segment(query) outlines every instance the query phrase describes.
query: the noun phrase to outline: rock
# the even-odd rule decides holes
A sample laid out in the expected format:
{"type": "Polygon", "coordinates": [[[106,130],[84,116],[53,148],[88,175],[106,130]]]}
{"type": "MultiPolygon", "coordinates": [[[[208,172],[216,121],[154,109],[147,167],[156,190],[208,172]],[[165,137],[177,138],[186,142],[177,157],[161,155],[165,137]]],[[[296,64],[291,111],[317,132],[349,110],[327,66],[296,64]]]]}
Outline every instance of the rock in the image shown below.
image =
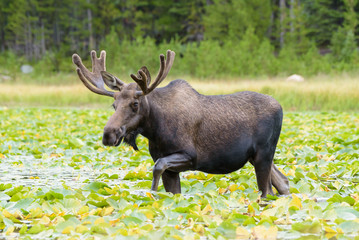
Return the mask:
{"type": "Polygon", "coordinates": [[[290,76],[286,79],[286,81],[297,82],[303,82],[304,80],[305,79],[301,76],[296,74],[294,74],[290,76]]]}
{"type": "Polygon", "coordinates": [[[29,65],[22,65],[20,69],[21,69],[21,72],[27,74],[33,72],[33,67],[29,65]]]}

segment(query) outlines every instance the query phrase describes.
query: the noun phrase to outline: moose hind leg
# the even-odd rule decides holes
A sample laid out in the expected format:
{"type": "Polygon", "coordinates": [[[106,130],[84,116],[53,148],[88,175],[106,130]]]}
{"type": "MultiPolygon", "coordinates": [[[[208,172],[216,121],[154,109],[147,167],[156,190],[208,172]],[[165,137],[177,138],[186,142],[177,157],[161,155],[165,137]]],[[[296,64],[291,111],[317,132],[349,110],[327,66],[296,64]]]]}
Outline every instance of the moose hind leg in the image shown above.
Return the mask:
{"type": "Polygon", "coordinates": [[[273,185],[277,190],[280,195],[287,195],[290,193],[289,188],[289,182],[287,177],[281,173],[277,167],[273,164],[272,166],[271,173],[271,180],[273,185]]]}
{"type": "Polygon", "coordinates": [[[181,187],[179,174],[178,172],[174,172],[167,170],[163,172],[162,177],[162,181],[166,192],[170,192],[174,194],[181,193],[181,187]]]}
{"type": "Polygon", "coordinates": [[[262,149],[258,150],[254,158],[251,162],[253,165],[255,169],[258,187],[259,189],[262,193],[261,197],[265,197],[269,194],[270,195],[274,195],[272,188],[271,177],[271,172],[272,166],[273,156],[268,149],[262,149]]]}

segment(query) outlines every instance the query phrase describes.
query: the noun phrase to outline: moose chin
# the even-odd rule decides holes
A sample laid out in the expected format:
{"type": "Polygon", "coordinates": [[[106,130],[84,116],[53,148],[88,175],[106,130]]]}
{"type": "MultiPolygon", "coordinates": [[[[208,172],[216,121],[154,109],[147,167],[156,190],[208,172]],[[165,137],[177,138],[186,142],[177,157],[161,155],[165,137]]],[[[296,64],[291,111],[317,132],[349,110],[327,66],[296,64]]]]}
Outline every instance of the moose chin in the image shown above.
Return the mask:
{"type": "Polygon", "coordinates": [[[103,144],[109,146],[117,146],[123,142],[127,143],[137,150],[136,137],[141,135],[147,138],[149,143],[149,151],[155,163],[153,169],[153,178],[151,190],[157,191],[160,177],[167,192],[180,193],[181,189],[179,173],[188,170],[196,170],[216,174],[225,174],[241,169],[248,161],[254,166],[258,187],[263,197],[273,194],[272,184],[281,195],[289,194],[289,183],[287,177],[280,172],[273,162],[275,152],[281,129],[283,114],[280,104],[273,97],[254,92],[245,91],[227,95],[218,95],[208,96],[200,94],[195,90],[184,80],[174,80],[164,87],[158,88],[159,84],[166,78],[173,64],[175,55],[174,51],[168,50],[166,58],[160,54],[160,69],[155,79],[151,84],[151,75],[145,66],[141,67],[137,74],[130,75],[134,82],[127,84],[106,71],[105,64],[106,52],[102,51],[98,59],[95,51],[91,51],[92,65],[92,73],[84,66],[80,57],[75,53],[72,58],[74,63],[77,67],[77,74],[84,85],[94,93],[114,98],[113,106],[115,110],[104,128],[103,139],[103,144]],[[115,91],[110,91],[105,88],[105,84],[110,89],[115,91]]]}

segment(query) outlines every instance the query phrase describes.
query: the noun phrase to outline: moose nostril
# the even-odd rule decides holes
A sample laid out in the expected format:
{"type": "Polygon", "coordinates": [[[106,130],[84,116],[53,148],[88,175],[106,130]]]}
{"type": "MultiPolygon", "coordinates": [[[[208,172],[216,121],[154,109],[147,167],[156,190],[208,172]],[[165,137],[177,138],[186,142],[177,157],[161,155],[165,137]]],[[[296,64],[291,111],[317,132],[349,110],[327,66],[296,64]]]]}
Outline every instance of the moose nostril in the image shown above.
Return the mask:
{"type": "Polygon", "coordinates": [[[109,132],[104,132],[102,140],[103,145],[108,146],[110,145],[110,141],[108,141],[112,138],[111,137],[109,132]]]}

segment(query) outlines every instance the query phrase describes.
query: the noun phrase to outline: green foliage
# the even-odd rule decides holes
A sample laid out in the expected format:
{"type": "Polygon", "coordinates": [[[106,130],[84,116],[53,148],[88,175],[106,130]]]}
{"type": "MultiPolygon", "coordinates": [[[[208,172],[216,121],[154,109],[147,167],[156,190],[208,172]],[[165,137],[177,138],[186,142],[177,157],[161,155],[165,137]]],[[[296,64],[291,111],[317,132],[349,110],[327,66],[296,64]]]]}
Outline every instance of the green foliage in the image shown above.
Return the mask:
{"type": "Polygon", "coordinates": [[[308,33],[308,37],[313,40],[317,43],[317,47],[326,47],[330,44],[332,36],[337,32],[344,20],[344,7],[342,1],[320,0],[302,0],[304,11],[306,13],[306,22],[308,33]]]}
{"type": "Polygon", "coordinates": [[[230,39],[235,40],[241,39],[249,27],[253,29],[258,37],[263,38],[265,35],[270,24],[271,10],[271,6],[270,1],[253,0],[251,1],[232,1],[214,0],[213,3],[206,6],[206,13],[204,17],[203,23],[206,30],[205,34],[205,38],[218,40],[223,42],[230,39]]]}
{"type": "Polygon", "coordinates": [[[51,74],[73,72],[73,66],[70,60],[73,53],[77,52],[89,62],[88,53],[93,49],[105,49],[108,53],[108,67],[121,76],[136,72],[139,67],[146,65],[157,71],[157,55],[168,49],[176,50],[177,56],[176,64],[172,72],[180,77],[189,75],[197,78],[283,76],[295,73],[306,77],[319,74],[356,73],[358,63],[357,42],[357,17],[358,1],[302,0],[280,1],[247,0],[243,1],[220,0],[208,1],[203,0],[170,2],[163,0],[153,0],[149,1],[137,0],[112,1],[88,0],[65,1],[42,0],[2,0],[0,7],[0,74],[10,75],[14,79],[18,79],[19,66],[26,63],[34,66],[33,78],[40,76],[38,83],[43,83],[42,79],[51,74]],[[324,57],[318,52],[327,53],[324,57]]]}
{"type": "Polygon", "coordinates": [[[354,59],[358,57],[357,49],[357,45],[355,41],[355,37],[352,31],[350,30],[346,31],[344,28],[340,28],[333,36],[331,43],[332,43],[332,49],[334,57],[338,59],[340,63],[345,64],[345,63],[349,63],[348,65],[355,62],[354,59]]]}
{"type": "Polygon", "coordinates": [[[153,162],[147,150],[147,141],[140,137],[138,141],[139,152],[133,151],[130,147],[122,145],[115,148],[103,147],[101,143],[102,129],[112,111],[105,110],[27,109],[11,109],[1,108],[0,113],[0,163],[2,171],[2,182],[0,186],[0,221],[1,235],[7,238],[98,238],[115,239],[129,237],[134,239],[151,238],[171,239],[176,238],[241,239],[297,239],[302,237],[315,239],[352,238],[358,237],[359,197],[358,181],[359,177],[359,125],[357,113],[285,113],[282,132],[275,158],[275,165],[288,176],[292,194],[288,196],[276,196],[260,200],[253,167],[249,164],[240,170],[227,175],[216,175],[190,171],[181,174],[183,196],[165,193],[162,185],[159,192],[150,192],[153,162]],[[72,146],[73,139],[80,139],[83,144],[72,146]]]}

